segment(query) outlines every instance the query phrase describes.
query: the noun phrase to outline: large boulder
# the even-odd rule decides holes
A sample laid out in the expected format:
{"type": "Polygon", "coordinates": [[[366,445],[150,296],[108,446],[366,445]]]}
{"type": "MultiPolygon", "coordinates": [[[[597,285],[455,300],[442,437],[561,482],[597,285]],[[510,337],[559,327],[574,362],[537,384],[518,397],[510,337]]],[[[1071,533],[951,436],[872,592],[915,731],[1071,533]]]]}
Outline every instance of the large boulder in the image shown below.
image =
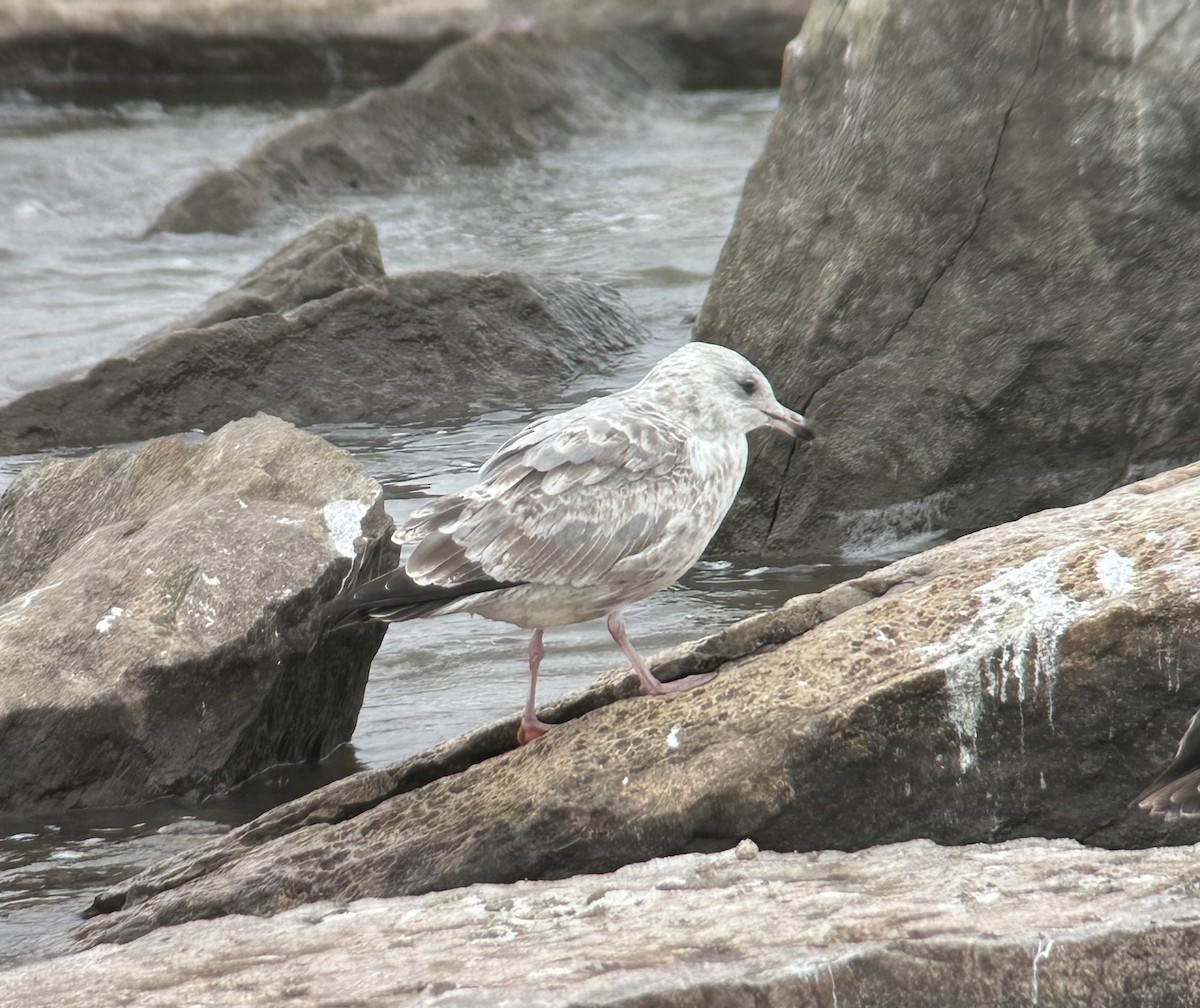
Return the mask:
{"type": "Polygon", "coordinates": [[[914,1008],[1109,1005],[1183,1006],[1200,1003],[1200,975],[1193,956],[1200,933],[1200,849],[1193,847],[1131,852],[1096,851],[1067,841],[1024,841],[946,849],[922,840],[855,853],[778,854],[757,852],[749,842],[721,854],[691,854],[559,881],[473,886],[451,893],[311,905],[264,920],[240,916],[193,922],[119,948],[97,949],[0,974],[0,982],[16,1006],[66,1008],[131,1004],[169,1006],[265,1004],[391,1006],[415,1004],[483,1008],[504,1004],[544,1008],[608,1006],[759,1008],[764,1005],[837,1005],[843,1008],[914,1008]]]}
{"type": "MultiPolygon", "coordinates": [[[[196,428],[210,430],[263,409],[294,423],[420,421],[457,400],[507,405],[545,400],[547,385],[561,384],[606,356],[644,342],[649,334],[616,291],[575,277],[423,272],[384,278],[306,303],[289,311],[232,319],[202,328],[173,331],[123,357],[102,361],[80,378],[27,393],[0,408],[0,454],[14,454],[56,445],[85,445],[128,441],[196,428]]],[[[216,306],[217,311],[245,310],[246,298],[240,294],[216,306]]]]}
{"type": "Polygon", "coordinates": [[[311,900],[411,894],[483,881],[502,882],[605,870],[657,856],[732,845],[744,836],[775,850],[855,849],[922,836],[952,845],[1039,835],[1113,847],[1198,839],[1200,822],[1163,824],[1128,805],[1170,749],[1200,697],[1200,463],[1126,488],[1074,509],[1044,513],[968,537],[747,621],[654,663],[661,678],[719,668],[715,682],[667,700],[637,696],[633,674],[623,669],[591,691],[544,710],[546,720],[578,718],[513,752],[516,717],[413,759],[342,780],[114,887],[96,898],[87,940],[127,940],[158,926],[231,913],[269,914],[311,900]]]}
{"type": "Polygon", "coordinates": [[[48,461],[21,474],[0,502],[0,813],[133,803],[171,794],[204,794],[236,783],[273,764],[321,757],[351,737],[382,626],[321,639],[314,609],[337,590],[359,538],[390,532],[381,489],[346,453],[267,415],[226,425],[200,446],[169,437],[151,442],[136,454],[111,449],[74,461],[48,461]]]}
{"type": "Polygon", "coordinates": [[[470,39],[441,52],[403,85],[371,91],[343,106],[310,114],[260,145],[234,168],[210,170],[167,206],[149,228],[149,232],[241,232],[258,222],[271,207],[326,192],[386,191],[411,178],[445,170],[447,164],[495,165],[557,145],[574,134],[591,132],[627,117],[631,108],[654,88],[670,85],[675,75],[669,61],[653,46],[630,39],[598,38],[585,43],[535,29],[520,33],[489,34],[470,39]]]}
{"type": "Polygon", "coordinates": [[[1017,0],[998,17],[994,5],[942,0],[818,0],[786,56],[781,102],[765,151],[753,169],[696,330],[698,338],[731,345],[757,362],[775,381],[781,398],[812,416],[824,435],[811,464],[793,466],[787,448],[765,443],[719,543],[724,549],[875,551],[897,538],[938,529],[971,530],[1041,509],[1090,499],[1118,484],[1200,456],[1200,287],[1195,280],[1200,240],[1195,218],[1200,135],[1190,126],[1200,107],[1200,9],[1166,0],[1078,3],[1017,0]]]}

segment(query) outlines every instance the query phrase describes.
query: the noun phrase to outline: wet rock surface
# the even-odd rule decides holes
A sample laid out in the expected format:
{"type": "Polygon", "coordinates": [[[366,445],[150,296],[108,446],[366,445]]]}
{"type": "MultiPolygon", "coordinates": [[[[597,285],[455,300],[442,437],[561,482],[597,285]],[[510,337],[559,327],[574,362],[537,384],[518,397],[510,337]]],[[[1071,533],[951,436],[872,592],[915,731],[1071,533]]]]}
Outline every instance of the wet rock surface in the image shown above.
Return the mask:
{"type": "Polygon", "coordinates": [[[82,937],[89,942],[129,940],[162,925],[232,913],[269,914],[312,900],[412,894],[464,885],[608,870],[652,857],[731,845],[744,836],[775,850],[853,849],[925,836],[949,845],[1027,836],[1064,836],[1107,847],[1197,840],[1200,822],[1161,824],[1128,805],[1166,756],[1195,708],[1200,664],[1200,463],[1124,488],[1086,505],[1037,515],[960,540],[747,621],[657,662],[660,678],[720,667],[716,682],[669,700],[635,697],[633,676],[621,669],[595,690],[543,711],[546,720],[577,717],[537,742],[512,752],[515,718],[407,761],[340,781],[113,888],[99,897],[82,937]]]}
{"type": "Polygon", "coordinates": [[[351,737],[370,665],[384,628],[365,628],[319,641],[314,610],[337,591],[358,537],[390,531],[381,490],[346,453],[264,414],[225,426],[200,446],[170,437],[152,441],[136,454],[110,449],[76,461],[49,461],[20,475],[0,501],[0,766],[0,812],[13,813],[132,803],[170,794],[205,794],[237,782],[270,765],[320,757],[351,737]]]}
{"type": "MultiPolygon", "coordinates": [[[[545,398],[547,385],[565,382],[585,367],[649,338],[646,330],[615,290],[570,276],[532,277],[514,273],[466,274],[433,271],[378,278],[286,311],[233,319],[201,328],[173,331],[126,356],[103,361],[78,379],[27,393],[0,408],[0,453],[14,454],[56,445],[82,445],[121,442],[197,428],[207,430],[264,409],[298,425],[331,422],[416,422],[460,399],[506,406],[545,398]]],[[[374,233],[361,222],[352,229],[364,242],[331,241],[323,254],[317,245],[317,269],[295,271],[291,246],[204,310],[205,315],[241,312],[306,295],[311,284],[350,282],[374,271],[374,233]]],[[[315,246],[300,239],[306,258],[315,246]]]]}
{"type": "Polygon", "coordinates": [[[1196,135],[1185,123],[1199,101],[1200,10],[1170,2],[1114,3],[1102,18],[1087,4],[1019,2],[1001,19],[988,7],[941,0],[854,3],[816,3],[785,60],[781,105],[765,150],[749,177],[739,211],[697,326],[697,338],[733,345],[772,375],[780,399],[809,414],[823,435],[807,464],[793,466],[785,448],[765,443],[717,548],[763,551],[827,548],[869,552],[882,542],[933,529],[969,530],[1097,496],[1117,484],[1200,456],[1200,347],[1193,335],[1200,310],[1193,266],[1200,249],[1194,222],[1196,135]]]}
{"type": "Polygon", "coordinates": [[[1093,850],[1068,841],[1023,840],[946,849],[921,840],[853,853],[778,854],[758,851],[748,841],[720,854],[690,854],[561,881],[472,886],[449,893],[309,905],[265,920],[242,917],[193,922],[117,948],[97,949],[0,974],[8,996],[21,1005],[228,1005],[249,1003],[488,1006],[505,1003],[539,1006],[839,1005],[878,1008],[961,1005],[1001,1008],[1019,1004],[1191,1005],[1200,1000],[1200,974],[1190,953],[1200,935],[1200,860],[1196,847],[1117,852],[1093,850]]]}

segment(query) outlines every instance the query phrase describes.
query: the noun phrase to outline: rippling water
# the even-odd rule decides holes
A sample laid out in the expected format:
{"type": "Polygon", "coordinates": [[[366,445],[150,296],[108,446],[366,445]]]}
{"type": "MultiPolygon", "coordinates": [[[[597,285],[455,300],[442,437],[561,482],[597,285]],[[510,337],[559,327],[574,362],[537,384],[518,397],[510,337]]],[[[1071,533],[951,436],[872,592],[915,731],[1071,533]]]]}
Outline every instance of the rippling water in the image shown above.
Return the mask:
{"type": "MultiPolygon", "coordinates": [[[[105,109],[46,107],[26,100],[0,105],[0,401],[116,354],[226,287],[309,223],[331,212],[364,210],[376,221],[389,272],[423,268],[573,270],[616,285],[652,327],[653,341],[563,388],[549,389],[545,402],[477,416],[467,404],[449,404],[435,425],[393,429],[365,425],[321,427],[321,433],[349,449],[386,488],[390,513],[400,521],[424,497],[465,486],[482,460],[540,407],[554,410],[635,381],[651,362],[685,341],[733,215],[743,178],[762,142],[776,100],[774,93],[696,94],[666,101],[620,136],[578,141],[566,150],[501,169],[456,169],[392,195],[344,197],[301,208],[245,236],[166,235],[134,240],[163,204],[205,166],[227,164],[296,112],[282,107],[170,108],[144,103],[105,109]]],[[[521,706],[526,683],[526,632],[466,615],[393,626],[376,660],[354,741],[318,767],[279,768],[229,795],[198,804],[176,799],[128,809],[0,821],[0,964],[60,951],[76,915],[97,888],[308,789],[358,768],[396,760],[521,706]]],[[[713,632],[734,620],[867,569],[798,556],[789,564],[762,565],[750,560],[704,562],[677,587],[630,609],[630,635],[645,653],[713,632]]],[[[600,621],[550,632],[538,695],[544,699],[585,684],[621,658],[600,621]]],[[[21,470],[46,454],[0,459],[0,490],[21,470]]]]}

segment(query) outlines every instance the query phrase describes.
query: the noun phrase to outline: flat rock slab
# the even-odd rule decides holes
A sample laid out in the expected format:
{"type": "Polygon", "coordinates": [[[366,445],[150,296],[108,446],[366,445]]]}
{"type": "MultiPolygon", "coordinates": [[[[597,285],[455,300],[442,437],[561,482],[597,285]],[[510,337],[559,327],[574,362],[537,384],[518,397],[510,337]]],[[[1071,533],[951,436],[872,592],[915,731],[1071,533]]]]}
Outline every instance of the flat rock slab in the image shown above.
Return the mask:
{"type": "MultiPolygon", "coordinates": [[[[648,340],[648,332],[615,290],[575,277],[423,272],[398,275],[342,290],[279,313],[273,312],[167,333],[126,356],[102,361],[80,378],[27,393],[0,408],[0,454],[24,453],[51,446],[124,442],[192,429],[213,430],[226,422],[266,410],[294,424],[418,422],[448,413],[458,401],[500,405],[544,400],[548,385],[561,384],[610,355],[648,340]]],[[[297,287],[289,285],[289,257],[281,252],[272,270],[260,269],[205,312],[250,311],[246,298],[302,296],[307,280],[334,282],[333,273],[317,268],[296,274],[297,287]]],[[[354,255],[336,243],[328,245],[331,264],[348,271],[355,261],[370,262],[369,249],[359,248],[354,255]]],[[[373,241],[373,229],[359,233],[373,241]]]]}
{"type": "Polygon", "coordinates": [[[115,886],[98,897],[83,935],[88,942],[129,940],[162,925],[232,913],[269,914],[307,901],[410,894],[471,884],[604,871],[652,857],[729,845],[746,836],[773,850],[855,849],[920,837],[956,844],[1034,836],[1066,836],[1105,847],[1197,840],[1200,821],[1164,824],[1128,806],[1171,751],[1200,698],[1200,468],[1199,463],[1120,490],[1084,506],[1034,516],[968,537],[755,618],[655,663],[664,677],[720,668],[714,683],[670,699],[634,697],[630,673],[542,714],[551,721],[588,711],[534,743],[513,751],[515,723],[492,726],[429,754],[338,782],[115,886]]]}
{"type": "Polygon", "coordinates": [[[177,0],[169,4],[149,4],[135,0],[73,0],[70,4],[0,0],[0,86],[52,97],[96,94],[155,97],[181,93],[244,100],[248,94],[324,95],[334,90],[402,82],[440,49],[478,33],[570,24],[596,31],[634,34],[659,44],[682,64],[685,87],[775,87],[779,80],[779,54],[799,26],[809,0],[676,0],[669,4],[649,4],[635,0],[358,0],[307,0],[303,2],[231,4],[224,0],[177,0]]]}
{"type": "Polygon", "coordinates": [[[0,974],[0,985],[12,1005],[60,1008],[270,1004],[489,1008],[501,1004],[554,1008],[599,1006],[760,1008],[764,1004],[819,1008],[993,1008],[1101,1005],[1189,1006],[1200,1002],[1200,968],[1193,953],[1200,935],[1200,849],[1190,847],[1118,852],[1090,849],[1068,841],[1028,840],[953,848],[917,841],[853,853],[759,854],[749,842],[719,854],[692,854],[628,866],[614,873],[508,885],[475,885],[447,893],[307,906],[268,918],[230,917],[171,928],[121,947],[96,949],[0,974]]]}
{"type": "Polygon", "coordinates": [[[135,454],[109,449],[76,461],[48,461],[21,474],[0,501],[0,812],[24,812],[133,803],[171,794],[204,794],[236,783],[273,764],[321,757],[351,737],[382,628],[319,639],[315,609],[337,591],[359,538],[390,533],[382,491],[342,449],[262,414],[224,427],[200,446],[171,437],[152,441],[135,454]]]}
{"type": "Polygon", "coordinates": [[[1116,0],[1105,5],[1017,0],[997,16],[995,5],[943,0],[817,0],[785,58],[780,104],[765,150],[747,180],[741,204],[697,324],[696,337],[739,349],[771,376],[780,399],[812,417],[822,435],[802,465],[779,444],[765,444],[719,542],[722,549],[774,553],[825,549],[877,555],[908,535],[988,527],[1038,510],[1086,501],[1122,483],[1200,458],[1200,291],[1193,266],[1200,255],[1195,172],[1200,138],[1187,119],[1200,102],[1200,8],[1170,0],[1116,0]]]}
{"type": "Polygon", "coordinates": [[[230,3],[225,0],[185,0],[164,4],[125,0],[74,0],[70,4],[0,0],[0,87],[24,89],[48,98],[202,96],[208,100],[246,101],[247,96],[279,94],[321,96],[333,89],[403,81],[440,49],[490,25],[489,0],[360,0],[349,6],[342,0],[306,0],[294,3],[230,3]]]}

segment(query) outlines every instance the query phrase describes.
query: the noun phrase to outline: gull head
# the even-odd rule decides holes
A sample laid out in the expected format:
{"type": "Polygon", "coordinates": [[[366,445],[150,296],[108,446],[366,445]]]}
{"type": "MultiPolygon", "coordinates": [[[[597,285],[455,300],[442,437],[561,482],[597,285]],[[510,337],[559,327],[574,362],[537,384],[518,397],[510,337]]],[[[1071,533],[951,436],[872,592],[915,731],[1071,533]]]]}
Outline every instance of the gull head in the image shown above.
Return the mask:
{"type": "Polygon", "coordinates": [[[761,427],[769,427],[803,440],[812,440],[813,433],[806,417],[785,407],[776,400],[771,384],[759,369],[735,351],[713,344],[692,341],[659,362],[633,391],[653,398],[661,408],[686,420],[696,431],[727,436],[746,433],[761,427]]]}

